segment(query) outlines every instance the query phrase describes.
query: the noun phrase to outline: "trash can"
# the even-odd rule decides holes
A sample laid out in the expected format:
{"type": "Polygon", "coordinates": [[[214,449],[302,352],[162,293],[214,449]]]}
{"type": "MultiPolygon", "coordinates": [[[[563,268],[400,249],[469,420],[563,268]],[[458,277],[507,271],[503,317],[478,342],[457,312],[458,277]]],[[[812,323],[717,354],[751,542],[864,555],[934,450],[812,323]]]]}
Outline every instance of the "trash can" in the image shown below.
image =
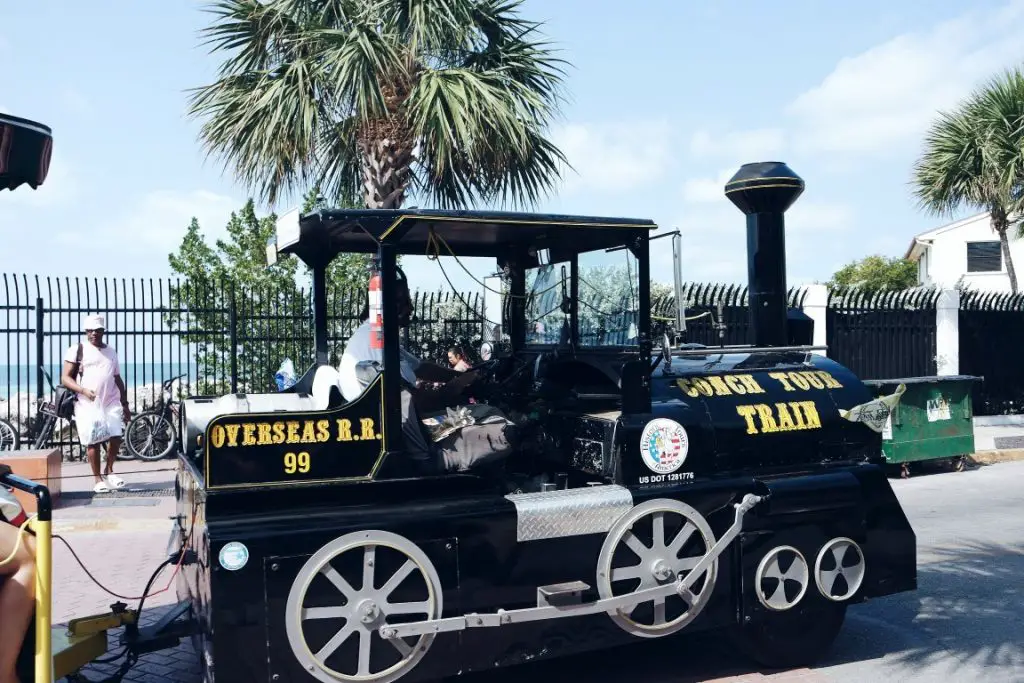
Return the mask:
{"type": "Polygon", "coordinates": [[[902,477],[909,476],[909,463],[932,460],[952,460],[959,471],[963,468],[966,457],[974,452],[973,412],[971,398],[972,383],[983,379],[975,376],[955,375],[873,380],[864,380],[877,397],[893,394],[901,383],[907,388],[887,420],[883,433],[883,454],[889,464],[900,465],[902,477]]]}

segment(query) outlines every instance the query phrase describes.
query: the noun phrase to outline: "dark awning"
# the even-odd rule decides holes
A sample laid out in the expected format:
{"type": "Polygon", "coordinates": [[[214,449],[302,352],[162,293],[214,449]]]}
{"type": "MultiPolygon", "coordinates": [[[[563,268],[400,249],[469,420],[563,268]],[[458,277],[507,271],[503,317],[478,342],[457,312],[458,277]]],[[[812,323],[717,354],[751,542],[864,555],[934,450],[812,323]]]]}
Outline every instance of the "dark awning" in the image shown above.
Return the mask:
{"type": "Polygon", "coordinates": [[[651,220],[586,216],[479,211],[399,210],[323,210],[303,215],[287,229],[278,229],[277,246],[279,253],[295,253],[306,261],[325,257],[329,260],[340,253],[376,252],[378,242],[393,242],[400,253],[425,254],[428,250],[446,256],[448,247],[459,256],[499,256],[515,245],[529,245],[539,249],[548,248],[554,251],[585,251],[614,247],[629,243],[633,236],[656,229],[656,224],[651,220]]]}
{"type": "Polygon", "coordinates": [[[0,189],[13,190],[24,183],[35,189],[42,185],[48,174],[52,150],[52,131],[48,126],[32,121],[0,113],[0,189]]]}

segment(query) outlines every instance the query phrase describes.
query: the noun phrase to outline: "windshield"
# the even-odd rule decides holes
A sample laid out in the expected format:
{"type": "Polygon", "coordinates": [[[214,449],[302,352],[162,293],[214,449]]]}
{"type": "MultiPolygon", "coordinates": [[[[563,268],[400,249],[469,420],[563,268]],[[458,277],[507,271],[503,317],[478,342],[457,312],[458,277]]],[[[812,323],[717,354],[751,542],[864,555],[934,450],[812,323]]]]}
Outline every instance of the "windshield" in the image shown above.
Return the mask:
{"type": "Polygon", "coordinates": [[[533,344],[555,344],[568,342],[569,334],[569,317],[563,309],[563,299],[568,299],[570,287],[569,264],[559,263],[526,270],[526,295],[525,342],[533,344]]]}
{"type": "Polygon", "coordinates": [[[579,325],[581,346],[628,346],[637,344],[638,328],[638,295],[639,285],[637,260],[629,250],[625,249],[610,253],[599,251],[579,254],[579,325]]]}
{"type": "MultiPolygon", "coordinates": [[[[602,250],[579,254],[579,295],[578,308],[580,346],[630,346],[637,344],[638,326],[638,265],[635,257],[627,249],[609,253],[602,250]]],[[[526,296],[525,341],[532,344],[552,344],[569,343],[569,305],[567,301],[571,291],[569,263],[559,263],[526,270],[526,296]]]]}

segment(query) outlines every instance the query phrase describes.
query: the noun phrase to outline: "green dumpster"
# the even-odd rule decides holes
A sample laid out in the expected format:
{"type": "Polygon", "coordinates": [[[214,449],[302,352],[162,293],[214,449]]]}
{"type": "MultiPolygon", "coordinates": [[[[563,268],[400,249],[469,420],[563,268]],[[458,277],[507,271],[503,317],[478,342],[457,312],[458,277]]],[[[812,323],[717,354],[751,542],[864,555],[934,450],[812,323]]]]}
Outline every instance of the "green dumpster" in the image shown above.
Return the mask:
{"type": "Polygon", "coordinates": [[[930,460],[953,460],[958,470],[963,468],[965,457],[974,452],[973,412],[971,398],[972,383],[982,378],[973,376],[957,375],[874,380],[864,381],[879,397],[893,394],[901,383],[907,388],[890,415],[883,431],[883,453],[888,463],[901,466],[903,476],[909,476],[908,463],[930,460]]]}

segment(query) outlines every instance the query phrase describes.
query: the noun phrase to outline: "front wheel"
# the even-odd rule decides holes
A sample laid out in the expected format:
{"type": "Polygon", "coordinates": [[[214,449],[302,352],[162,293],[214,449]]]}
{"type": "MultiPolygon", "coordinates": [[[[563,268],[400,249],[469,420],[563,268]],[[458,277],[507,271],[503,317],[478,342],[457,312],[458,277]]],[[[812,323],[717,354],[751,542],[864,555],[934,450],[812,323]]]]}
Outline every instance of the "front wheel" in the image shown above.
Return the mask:
{"type": "Polygon", "coordinates": [[[176,443],[176,432],[170,421],[160,413],[154,412],[143,412],[133,417],[130,421],[126,430],[124,441],[130,453],[140,460],[149,461],[159,460],[167,456],[172,450],[176,443]]]}
{"type": "Polygon", "coordinates": [[[14,451],[19,449],[20,445],[20,435],[15,427],[8,421],[0,419],[0,451],[14,451]]]}
{"type": "Polygon", "coordinates": [[[735,627],[729,635],[738,649],[760,665],[776,669],[787,669],[812,665],[829,651],[840,631],[845,618],[846,604],[828,603],[805,609],[796,608],[783,612],[767,613],[755,624],[746,624],[735,627]]]}

